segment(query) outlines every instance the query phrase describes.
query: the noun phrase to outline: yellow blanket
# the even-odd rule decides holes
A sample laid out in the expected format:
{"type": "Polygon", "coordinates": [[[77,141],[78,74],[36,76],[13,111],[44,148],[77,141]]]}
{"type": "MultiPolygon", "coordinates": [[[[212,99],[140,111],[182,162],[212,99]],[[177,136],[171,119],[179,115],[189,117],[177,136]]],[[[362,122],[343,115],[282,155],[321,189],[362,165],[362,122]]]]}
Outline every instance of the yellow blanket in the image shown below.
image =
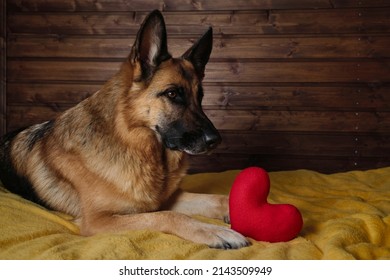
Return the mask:
{"type": "MultiPolygon", "coordinates": [[[[304,219],[304,226],[299,236],[290,242],[272,243],[252,241],[252,246],[236,250],[225,250],[211,249],[204,245],[196,244],[171,235],[150,231],[135,231],[118,234],[101,234],[90,237],[78,236],[78,228],[71,221],[71,217],[62,214],[49,211],[6,191],[0,187],[0,259],[390,259],[390,167],[362,172],[357,171],[327,175],[305,170],[282,172],[270,172],[271,192],[269,198],[270,203],[289,203],[299,207],[304,219]]],[[[232,183],[238,171],[229,171],[221,173],[206,173],[186,176],[182,188],[195,192],[228,194],[232,183]]],[[[224,224],[220,221],[197,217],[207,222],[224,224]]]]}

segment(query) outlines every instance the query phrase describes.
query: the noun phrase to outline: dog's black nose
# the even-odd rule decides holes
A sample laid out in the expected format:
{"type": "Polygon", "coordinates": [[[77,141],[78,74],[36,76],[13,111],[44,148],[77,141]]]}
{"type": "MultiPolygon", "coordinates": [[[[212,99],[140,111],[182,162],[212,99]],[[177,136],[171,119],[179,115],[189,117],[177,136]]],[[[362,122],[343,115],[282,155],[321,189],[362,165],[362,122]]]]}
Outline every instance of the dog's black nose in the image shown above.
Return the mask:
{"type": "Polygon", "coordinates": [[[204,134],[204,138],[207,148],[211,150],[212,149],[213,149],[222,141],[221,137],[218,132],[209,132],[204,134]]]}

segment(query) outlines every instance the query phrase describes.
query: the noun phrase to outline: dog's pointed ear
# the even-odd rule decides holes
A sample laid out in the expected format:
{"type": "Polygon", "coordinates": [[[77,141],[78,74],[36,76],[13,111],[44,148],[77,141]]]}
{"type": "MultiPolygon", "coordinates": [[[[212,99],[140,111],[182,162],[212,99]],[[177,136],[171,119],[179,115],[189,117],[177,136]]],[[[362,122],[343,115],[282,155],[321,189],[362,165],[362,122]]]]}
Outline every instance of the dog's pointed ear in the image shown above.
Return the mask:
{"type": "Polygon", "coordinates": [[[141,70],[142,79],[146,79],[150,78],[159,64],[167,59],[171,58],[167,48],[167,37],[165,24],[161,11],[155,10],[147,16],[138,32],[137,37],[132,49],[131,58],[134,63],[138,62],[140,66],[141,70]]]}
{"type": "Polygon", "coordinates": [[[190,61],[193,65],[195,69],[200,80],[204,78],[205,67],[208,61],[212,50],[213,40],[213,34],[212,27],[209,28],[196,43],[183,54],[182,57],[183,58],[190,61]]]}

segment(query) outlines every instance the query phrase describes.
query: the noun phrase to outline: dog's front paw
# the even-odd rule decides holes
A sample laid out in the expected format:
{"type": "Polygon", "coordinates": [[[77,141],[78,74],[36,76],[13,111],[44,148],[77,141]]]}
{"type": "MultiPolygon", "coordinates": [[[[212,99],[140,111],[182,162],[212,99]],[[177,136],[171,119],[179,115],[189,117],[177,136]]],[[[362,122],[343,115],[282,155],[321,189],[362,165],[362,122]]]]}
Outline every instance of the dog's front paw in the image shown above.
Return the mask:
{"type": "Polygon", "coordinates": [[[225,249],[237,249],[248,246],[251,244],[244,236],[237,232],[231,229],[226,227],[209,224],[202,223],[202,225],[200,226],[193,232],[192,241],[199,243],[203,243],[207,244],[210,248],[225,249]]]}
{"type": "Polygon", "coordinates": [[[231,229],[223,227],[218,227],[212,231],[214,235],[213,238],[212,242],[210,242],[209,247],[213,248],[222,249],[237,249],[251,245],[250,244],[250,243],[244,236],[237,232],[231,229]]]}

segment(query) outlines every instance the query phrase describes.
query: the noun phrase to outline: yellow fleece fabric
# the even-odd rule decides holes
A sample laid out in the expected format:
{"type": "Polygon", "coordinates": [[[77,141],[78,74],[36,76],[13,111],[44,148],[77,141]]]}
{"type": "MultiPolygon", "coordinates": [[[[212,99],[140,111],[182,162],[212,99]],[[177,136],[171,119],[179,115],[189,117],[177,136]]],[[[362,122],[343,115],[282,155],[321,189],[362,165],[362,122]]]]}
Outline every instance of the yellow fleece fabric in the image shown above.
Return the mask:
{"type": "MultiPolygon", "coordinates": [[[[204,245],[193,243],[172,235],[147,230],[131,231],[114,234],[100,234],[90,237],[80,236],[78,227],[71,221],[72,217],[60,213],[47,210],[14,194],[8,192],[0,186],[0,259],[299,259],[390,259],[390,167],[366,171],[357,171],[327,175],[305,170],[270,172],[271,186],[269,203],[289,203],[295,205],[301,211],[304,221],[303,229],[296,238],[288,242],[273,243],[252,241],[252,246],[235,250],[227,250],[211,249],[204,245]]],[[[207,173],[188,175],[182,183],[183,189],[194,192],[228,194],[238,170],[219,173],[207,173]]],[[[206,222],[228,226],[221,221],[202,217],[194,217],[206,222]]]]}

